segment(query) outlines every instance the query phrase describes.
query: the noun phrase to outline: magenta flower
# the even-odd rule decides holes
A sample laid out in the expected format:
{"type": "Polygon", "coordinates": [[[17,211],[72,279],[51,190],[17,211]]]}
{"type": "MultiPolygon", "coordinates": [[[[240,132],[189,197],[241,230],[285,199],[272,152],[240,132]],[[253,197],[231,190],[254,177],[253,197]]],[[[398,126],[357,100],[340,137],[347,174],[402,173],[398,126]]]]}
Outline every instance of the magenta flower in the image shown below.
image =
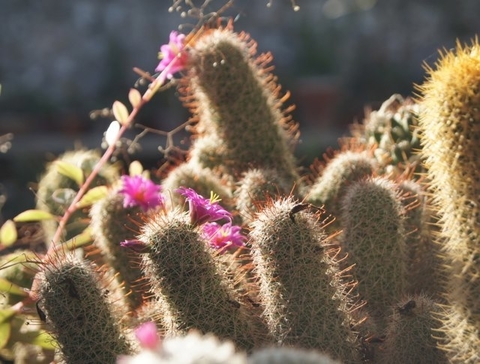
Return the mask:
{"type": "Polygon", "coordinates": [[[200,225],[209,222],[217,221],[224,218],[232,222],[232,216],[230,212],[221,207],[218,203],[220,201],[219,197],[212,192],[210,199],[207,199],[198,194],[191,188],[180,187],[175,191],[184,196],[189,203],[189,208],[191,223],[195,225],[200,225]]]}
{"type": "Polygon", "coordinates": [[[154,208],[160,205],[163,205],[164,201],[163,197],[160,192],[161,186],[155,184],[150,180],[142,176],[138,175],[131,177],[127,175],[121,176],[123,187],[119,192],[124,194],[124,208],[130,207],[139,206],[145,211],[149,209],[154,208]]]}
{"type": "Polygon", "coordinates": [[[160,343],[160,339],[158,335],[157,330],[155,323],[151,322],[145,322],[136,329],[135,332],[136,337],[140,344],[142,348],[147,349],[153,350],[157,349],[160,343]]]}
{"type": "Polygon", "coordinates": [[[185,46],[184,41],[185,39],[185,35],[175,31],[171,31],[169,38],[169,43],[161,46],[159,56],[161,58],[161,62],[158,65],[155,71],[160,72],[166,69],[167,77],[171,78],[173,74],[184,69],[188,60],[188,55],[185,51],[185,46]]]}
{"type": "Polygon", "coordinates": [[[203,229],[203,234],[208,241],[211,246],[216,249],[220,249],[232,247],[240,247],[244,246],[244,242],[246,237],[242,235],[240,231],[242,227],[234,225],[233,226],[230,222],[223,225],[213,222],[204,224],[203,229]]]}

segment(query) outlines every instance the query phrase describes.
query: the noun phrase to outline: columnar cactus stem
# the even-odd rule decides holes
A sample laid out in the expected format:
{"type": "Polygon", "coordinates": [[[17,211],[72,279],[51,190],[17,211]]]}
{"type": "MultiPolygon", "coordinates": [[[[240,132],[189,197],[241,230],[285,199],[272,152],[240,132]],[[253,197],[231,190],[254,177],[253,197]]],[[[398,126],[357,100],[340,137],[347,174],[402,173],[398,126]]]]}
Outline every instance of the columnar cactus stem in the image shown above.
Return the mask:
{"type": "Polygon", "coordinates": [[[342,200],[342,210],[341,221],[344,232],[341,238],[342,244],[348,254],[349,263],[355,264],[353,273],[358,282],[358,290],[362,299],[367,301],[366,307],[381,329],[386,327],[384,312],[392,305],[401,299],[407,287],[405,234],[403,225],[404,213],[395,184],[383,178],[374,178],[357,182],[349,186],[342,200]]]}
{"type": "Polygon", "coordinates": [[[406,246],[408,287],[408,294],[415,295],[422,294],[426,294],[435,299],[439,299],[443,294],[440,264],[441,266],[440,251],[440,245],[434,241],[433,237],[436,227],[432,222],[432,218],[431,203],[425,192],[423,187],[420,182],[407,179],[399,182],[398,186],[401,193],[401,202],[405,212],[404,227],[406,238],[405,242],[406,246]]]}
{"type": "Polygon", "coordinates": [[[107,292],[101,284],[102,278],[91,263],[78,259],[72,255],[60,254],[43,265],[39,278],[40,283],[39,296],[39,309],[44,313],[46,321],[58,343],[61,356],[68,364],[102,363],[115,363],[118,355],[132,353],[132,348],[120,326],[118,317],[114,315],[115,310],[109,301],[107,292]]]}
{"type": "Polygon", "coordinates": [[[172,198],[172,205],[174,206],[184,202],[184,198],[177,194],[173,194],[171,193],[181,186],[185,187],[192,188],[203,196],[209,196],[213,190],[220,198],[224,206],[228,206],[232,196],[230,189],[222,183],[221,179],[217,177],[215,173],[211,169],[203,167],[203,166],[193,160],[188,161],[188,162],[181,164],[174,168],[162,182],[163,189],[171,192],[166,196],[172,198]]]}
{"type": "Polygon", "coordinates": [[[270,54],[264,54],[254,58],[256,51],[256,45],[245,33],[237,34],[231,30],[231,26],[210,30],[206,30],[192,46],[190,64],[191,68],[184,80],[185,104],[191,109],[198,121],[195,132],[201,137],[194,141],[192,155],[207,167],[216,167],[210,162],[221,163],[217,166],[230,175],[237,176],[252,168],[275,169],[279,175],[289,179],[292,183],[298,179],[293,155],[291,150],[296,138],[296,126],[287,115],[288,110],[281,109],[286,96],[280,97],[280,88],[276,83],[276,78],[268,72],[273,68],[267,66],[272,58],[270,54]]]}
{"type": "Polygon", "coordinates": [[[133,240],[139,232],[143,215],[140,207],[136,206],[127,208],[123,206],[124,197],[117,190],[113,189],[107,196],[93,205],[90,211],[92,232],[96,244],[100,249],[105,260],[118,274],[117,278],[123,286],[124,294],[128,294],[126,300],[132,310],[138,308],[143,302],[148,289],[146,280],[140,268],[140,260],[138,256],[133,254],[129,249],[123,247],[119,244],[126,240],[133,240]]]}
{"type": "Polygon", "coordinates": [[[326,235],[317,221],[319,217],[309,212],[299,211],[306,206],[297,203],[291,198],[275,201],[258,214],[257,219],[252,223],[251,240],[253,257],[260,283],[260,296],[265,308],[264,314],[272,334],[279,345],[293,346],[320,350],[345,363],[357,363],[359,359],[355,346],[355,340],[349,326],[353,324],[353,320],[349,313],[351,308],[347,293],[348,288],[341,280],[337,264],[326,241],[326,235]]]}
{"type": "Polygon", "coordinates": [[[267,201],[273,200],[276,196],[289,194],[291,187],[288,182],[280,178],[274,170],[268,170],[254,169],[246,172],[240,181],[238,187],[234,193],[236,200],[236,208],[239,212],[245,222],[251,222],[254,218],[256,212],[264,207],[267,201]]]}

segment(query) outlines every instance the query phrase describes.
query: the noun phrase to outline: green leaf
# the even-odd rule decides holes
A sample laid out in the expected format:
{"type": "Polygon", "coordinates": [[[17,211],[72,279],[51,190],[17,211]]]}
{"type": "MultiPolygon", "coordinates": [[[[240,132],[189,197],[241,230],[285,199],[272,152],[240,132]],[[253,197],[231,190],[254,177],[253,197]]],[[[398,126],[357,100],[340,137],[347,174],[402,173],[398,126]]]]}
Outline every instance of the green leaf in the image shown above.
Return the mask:
{"type": "Polygon", "coordinates": [[[7,220],[2,226],[0,229],[0,243],[5,247],[7,247],[11,245],[16,242],[18,236],[15,224],[13,220],[7,220]]]}
{"type": "Polygon", "coordinates": [[[81,234],[79,234],[65,242],[61,245],[58,247],[63,251],[72,251],[76,249],[77,248],[81,247],[90,243],[93,241],[90,228],[87,227],[81,234]]]}
{"type": "Polygon", "coordinates": [[[133,88],[131,88],[128,95],[129,100],[131,104],[134,108],[138,106],[140,103],[142,98],[140,93],[137,89],[133,88]]]}
{"type": "Polygon", "coordinates": [[[48,212],[41,210],[31,209],[23,212],[13,218],[13,221],[18,222],[28,222],[46,220],[53,220],[57,217],[53,215],[48,212]]]}
{"type": "Polygon", "coordinates": [[[1,323],[0,324],[0,349],[3,349],[7,344],[10,338],[11,332],[11,325],[10,321],[5,321],[1,323]]]}
{"type": "Polygon", "coordinates": [[[26,297],[28,294],[23,288],[11,282],[4,278],[0,278],[0,291],[7,292],[7,293],[26,297]]]}
{"type": "Polygon", "coordinates": [[[89,190],[81,199],[77,204],[77,208],[81,208],[89,206],[98,201],[102,199],[106,196],[108,192],[108,188],[105,186],[98,186],[89,190]]]}
{"type": "Polygon", "coordinates": [[[79,186],[81,186],[84,181],[84,176],[83,172],[81,168],[73,164],[63,161],[57,160],[59,161],[54,162],[58,172],[63,175],[75,181],[78,185],[79,186]]]}
{"type": "Polygon", "coordinates": [[[128,110],[124,104],[119,101],[115,101],[113,104],[112,110],[115,117],[117,121],[123,125],[128,121],[129,114],[128,110]]]}

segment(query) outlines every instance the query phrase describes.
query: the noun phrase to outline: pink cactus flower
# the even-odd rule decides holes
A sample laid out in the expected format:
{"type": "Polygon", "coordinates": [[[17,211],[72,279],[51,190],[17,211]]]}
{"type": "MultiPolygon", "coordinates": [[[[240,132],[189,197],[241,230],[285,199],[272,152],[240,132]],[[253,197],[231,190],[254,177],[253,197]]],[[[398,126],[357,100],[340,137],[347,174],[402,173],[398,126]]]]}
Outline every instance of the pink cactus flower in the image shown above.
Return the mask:
{"type": "Polygon", "coordinates": [[[164,199],[160,192],[161,190],[161,186],[155,184],[150,180],[142,176],[138,175],[131,177],[127,175],[121,177],[123,187],[119,192],[124,195],[124,208],[130,207],[139,206],[145,211],[164,204],[164,199]]]}
{"type": "Polygon", "coordinates": [[[232,247],[240,247],[244,246],[244,242],[246,237],[241,234],[241,227],[227,223],[222,226],[217,223],[214,222],[210,223],[206,223],[203,227],[203,234],[213,248],[220,250],[232,247]]]}
{"type": "Polygon", "coordinates": [[[160,339],[157,332],[157,328],[154,322],[146,322],[141,325],[135,330],[135,334],[138,341],[142,348],[147,349],[154,350],[158,349],[160,343],[160,339]]]}
{"type": "Polygon", "coordinates": [[[217,203],[220,201],[219,197],[212,192],[209,200],[200,195],[190,188],[180,187],[175,191],[184,196],[189,203],[189,208],[191,223],[195,225],[201,225],[207,222],[214,222],[223,219],[228,219],[231,223],[232,219],[231,213],[226,210],[217,203]]]}
{"type": "Polygon", "coordinates": [[[184,69],[188,60],[188,54],[185,50],[185,35],[177,32],[178,31],[171,31],[169,39],[169,43],[161,46],[159,56],[161,58],[161,62],[158,65],[155,71],[160,72],[167,69],[167,77],[169,78],[173,77],[173,74],[180,71],[184,69]]]}
{"type": "Polygon", "coordinates": [[[156,325],[152,322],[146,322],[138,327],[135,331],[136,337],[141,347],[141,349],[139,353],[133,356],[121,355],[117,357],[117,364],[156,364],[164,362],[161,353],[161,341],[158,335],[156,325]]]}

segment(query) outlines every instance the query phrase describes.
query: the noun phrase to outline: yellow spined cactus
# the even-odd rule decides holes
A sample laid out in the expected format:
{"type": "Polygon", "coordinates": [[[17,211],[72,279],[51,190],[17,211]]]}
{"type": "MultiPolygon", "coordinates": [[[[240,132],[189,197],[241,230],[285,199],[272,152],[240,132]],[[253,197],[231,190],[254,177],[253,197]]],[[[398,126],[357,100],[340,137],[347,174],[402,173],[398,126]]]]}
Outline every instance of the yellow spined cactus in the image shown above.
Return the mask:
{"type": "Polygon", "coordinates": [[[480,262],[480,65],[480,46],[476,38],[470,46],[458,43],[455,50],[443,53],[434,68],[427,67],[428,77],[424,84],[418,87],[421,95],[420,102],[423,107],[419,123],[423,148],[422,153],[425,159],[432,190],[438,211],[441,233],[438,239],[443,245],[447,283],[447,295],[449,314],[444,316],[444,328],[447,338],[445,347],[451,354],[452,362],[472,363],[480,360],[478,349],[480,345],[480,262]]]}

